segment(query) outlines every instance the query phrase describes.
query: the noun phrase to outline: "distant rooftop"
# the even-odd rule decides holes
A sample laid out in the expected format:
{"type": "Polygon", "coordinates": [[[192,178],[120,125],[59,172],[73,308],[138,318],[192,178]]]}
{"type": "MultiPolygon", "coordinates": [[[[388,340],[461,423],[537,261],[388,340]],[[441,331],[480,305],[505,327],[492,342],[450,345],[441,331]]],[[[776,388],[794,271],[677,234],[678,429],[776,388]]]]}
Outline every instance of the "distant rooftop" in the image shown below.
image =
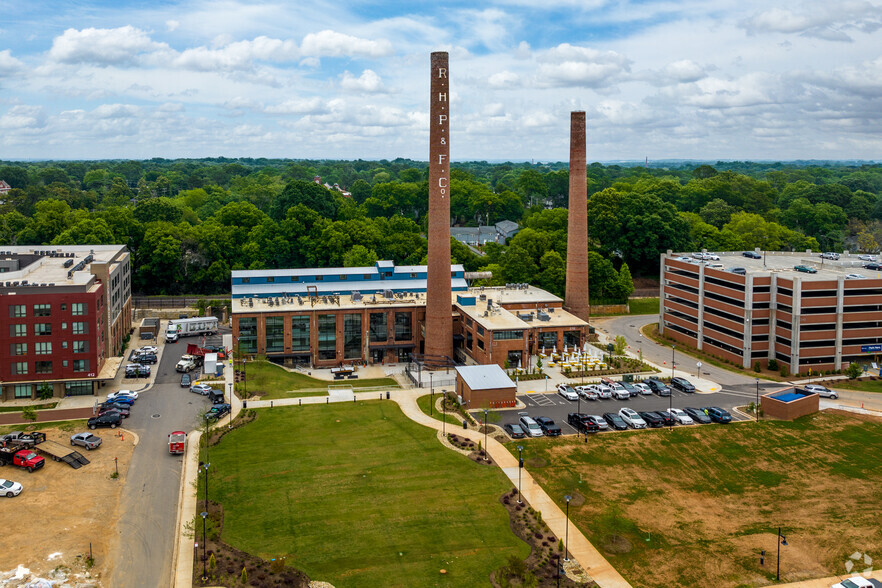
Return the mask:
{"type": "Polygon", "coordinates": [[[514,388],[515,384],[500,366],[496,364],[490,364],[487,365],[458,366],[455,368],[457,372],[471,390],[480,390],[506,388],[514,388]]]}
{"type": "Polygon", "coordinates": [[[692,255],[696,252],[669,253],[664,256],[670,259],[689,258],[688,262],[712,267],[716,264],[721,265],[720,271],[730,271],[735,268],[743,268],[747,274],[767,276],[773,274],[790,279],[797,277],[805,281],[834,280],[849,274],[861,275],[867,278],[882,279],[882,272],[862,268],[868,261],[859,259],[857,254],[841,253],[838,260],[822,259],[819,252],[799,252],[759,251],[760,259],[746,258],[741,250],[734,252],[714,252],[721,259],[702,261],[692,255]],[[794,270],[797,265],[806,266],[817,270],[817,273],[807,273],[794,270]]]}
{"type": "Polygon", "coordinates": [[[108,263],[122,261],[121,253],[127,256],[125,245],[65,245],[63,246],[0,246],[0,285],[3,289],[53,285],[58,286],[85,285],[93,279],[91,263],[108,263]]]}

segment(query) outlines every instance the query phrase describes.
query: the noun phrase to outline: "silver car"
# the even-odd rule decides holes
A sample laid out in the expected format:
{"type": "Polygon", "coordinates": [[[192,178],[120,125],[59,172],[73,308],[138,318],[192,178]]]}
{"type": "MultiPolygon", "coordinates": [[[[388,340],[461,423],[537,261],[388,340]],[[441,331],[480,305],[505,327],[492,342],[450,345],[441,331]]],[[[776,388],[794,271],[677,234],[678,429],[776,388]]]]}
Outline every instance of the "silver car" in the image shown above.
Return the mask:
{"type": "Polygon", "coordinates": [[[819,394],[819,396],[827,398],[838,399],[838,393],[825,387],[821,385],[813,384],[808,384],[803,387],[806,391],[819,394]]]}

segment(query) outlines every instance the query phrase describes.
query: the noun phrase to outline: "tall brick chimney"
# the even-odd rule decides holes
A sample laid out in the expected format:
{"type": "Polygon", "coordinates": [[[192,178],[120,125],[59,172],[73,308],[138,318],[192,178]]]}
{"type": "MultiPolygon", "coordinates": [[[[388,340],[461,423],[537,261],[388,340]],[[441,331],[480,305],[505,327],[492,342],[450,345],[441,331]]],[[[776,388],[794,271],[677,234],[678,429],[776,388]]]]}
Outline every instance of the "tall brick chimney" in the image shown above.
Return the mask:
{"type": "Polygon", "coordinates": [[[566,267],[566,286],[564,308],[581,319],[588,321],[590,316],[588,270],[587,239],[587,194],[586,163],[586,115],[584,111],[573,111],[571,115],[568,230],[566,267]]]}
{"type": "Polygon", "coordinates": [[[451,289],[450,206],[449,114],[450,116],[448,52],[432,52],[431,57],[429,176],[429,193],[427,297],[424,350],[426,355],[453,357],[453,331],[451,289]]]}

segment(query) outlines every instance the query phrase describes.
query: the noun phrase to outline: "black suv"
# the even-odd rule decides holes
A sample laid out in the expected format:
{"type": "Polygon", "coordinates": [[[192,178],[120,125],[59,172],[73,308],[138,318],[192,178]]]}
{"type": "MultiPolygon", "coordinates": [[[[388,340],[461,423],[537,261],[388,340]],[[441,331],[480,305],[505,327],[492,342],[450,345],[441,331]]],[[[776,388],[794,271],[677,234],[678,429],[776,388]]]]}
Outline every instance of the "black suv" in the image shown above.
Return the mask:
{"type": "Polygon", "coordinates": [[[662,410],[657,411],[653,411],[662,418],[664,426],[675,426],[675,421],[672,415],[668,411],[662,410]]]}
{"type": "Polygon", "coordinates": [[[132,360],[137,363],[142,364],[157,364],[157,355],[150,353],[145,353],[133,356],[132,360]]]}
{"type": "Polygon", "coordinates": [[[651,391],[662,397],[666,397],[671,395],[671,391],[669,387],[663,382],[655,378],[650,378],[643,381],[650,387],[651,391]]]}
{"type": "Polygon", "coordinates": [[[213,389],[209,391],[208,397],[209,401],[213,404],[224,403],[224,395],[223,390],[213,389]]]}
{"type": "Polygon", "coordinates": [[[137,364],[131,364],[126,366],[125,372],[125,376],[130,378],[145,377],[149,377],[151,370],[149,366],[137,364]]]}
{"type": "Polygon", "coordinates": [[[540,416],[535,419],[546,436],[560,436],[562,433],[560,426],[556,425],[554,421],[547,417],[542,417],[540,416]]]}
{"type": "Polygon", "coordinates": [[[577,432],[581,434],[586,433],[595,433],[599,431],[599,427],[592,420],[588,419],[589,415],[582,413],[569,413],[568,415],[567,422],[576,429],[577,432]]]}
{"type": "Polygon", "coordinates": [[[683,409],[696,423],[701,424],[709,424],[712,422],[709,416],[702,410],[698,408],[692,407],[687,407],[683,409]]]}
{"type": "Polygon", "coordinates": [[[607,412],[603,414],[604,419],[606,420],[610,427],[616,430],[627,430],[629,427],[627,423],[616,413],[607,412]]]}
{"type": "Polygon", "coordinates": [[[762,257],[760,254],[754,251],[747,251],[742,253],[743,256],[748,258],[755,259],[761,259],[762,257]]]}
{"type": "Polygon", "coordinates": [[[727,411],[721,408],[717,407],[704,407],[705,412],[713,422],[725,424],[726,423],[730,423],[732,420],[731,414],[727,411]]]}
{"type": "Polygon", "coordinates": [[[93,430],[99,427],[109,427],[112,429],[122,424],[122,416],[117,412],[108,412],[89,419],[87,423],[88,428],[93,430]]]}
{"type": "Polygon", "coordinates": [[[663,426],[664,422],[663,418],[654,412],[640,412],[639,415],[647,424],[651,428],[659,428],[663,426]]]}
{"type": "Polygon", "coordinates": [[[695,389],[694,385],[684,378],[680,377],[674,377],[671,381],[671,387],[680,391],[690,393],[694,393],[695,389]]]}

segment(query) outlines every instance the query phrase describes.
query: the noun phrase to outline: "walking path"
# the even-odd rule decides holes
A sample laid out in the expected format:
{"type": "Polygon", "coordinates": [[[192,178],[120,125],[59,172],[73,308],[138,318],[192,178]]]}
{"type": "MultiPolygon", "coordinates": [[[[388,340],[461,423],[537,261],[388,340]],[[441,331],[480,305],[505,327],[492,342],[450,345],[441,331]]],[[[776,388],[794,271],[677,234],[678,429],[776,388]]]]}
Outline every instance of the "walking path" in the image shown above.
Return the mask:
{"type": "MultiPolygon", "coordinates": [[[[87,419],[93,417],[93,408],[88,408],[55,409],[36,411],[37,418],[35,422],[44,423],[68,420],[87,419]]],[[[0,413],[0,425],[32,424],[32,421],[23,419],[21,412],[8,412],[6,413],[0,413]]]]}
{"type": "MultiPolygon", "coordinates": [[[[777,588],[829,588],[847,578],[854,577],[854,574],[850,575],[836,576],[826,578],[816,579],[777,585],[777,588]]],[[[878,570],[862,576],[866,578],[872,578],[878,580],[882,580],[882,570],[878,570]]]]}

